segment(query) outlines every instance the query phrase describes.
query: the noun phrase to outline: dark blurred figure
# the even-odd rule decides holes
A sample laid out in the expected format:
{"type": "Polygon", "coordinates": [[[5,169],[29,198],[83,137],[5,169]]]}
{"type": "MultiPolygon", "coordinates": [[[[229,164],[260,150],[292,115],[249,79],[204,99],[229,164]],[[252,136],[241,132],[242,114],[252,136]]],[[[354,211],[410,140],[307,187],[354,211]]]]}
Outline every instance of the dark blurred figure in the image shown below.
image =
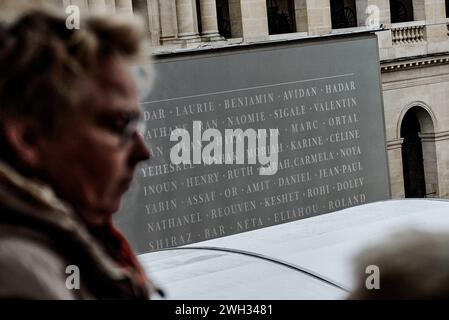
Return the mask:
{"type": "Polygon", "coordinates": [[[119,208],[122,195],[129,188],[137,162],[150,158],[149,152],[137,130],[137,124],[141,116],[136,86],[129,69],[140,55],[142,31],[133,23],[112,18],[88,17],[82,20],[79,30],[66,28],[66,18],[43,10],[26,12],[0,27],[0,298],[42,299],[147,299],[154,288],[146,277],[127,241],[112,225],[111,217],[119,208]]]}
{"type": "MultiPolygon", "coordinates": [[[[358,277],[357,283],[358,287],[349,297],[349,299],[380,299],[384,300],[399,299],[449,299],[449,233],[434,233],[418,231],[405,231],[394,235],[382,243],[365,250],[357,257],[356,262],[358,277]],[[367,266],[377,266],[379,273],[379,289],[368,289],[366,284],[367,278],[374,275],[373,271],[366,273],[367,266]]],[[[368,286],[374,284],[368,279],[368,286]]]]}

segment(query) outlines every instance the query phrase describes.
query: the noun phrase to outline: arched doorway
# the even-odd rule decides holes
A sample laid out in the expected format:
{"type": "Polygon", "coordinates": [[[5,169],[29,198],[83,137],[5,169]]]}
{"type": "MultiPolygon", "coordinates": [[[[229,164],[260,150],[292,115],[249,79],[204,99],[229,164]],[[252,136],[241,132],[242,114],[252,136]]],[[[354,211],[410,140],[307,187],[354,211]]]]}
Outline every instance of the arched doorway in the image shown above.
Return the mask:
{"type": "Polygon", "coordinates": [[[405,115],[402,122],[401,131],[401,136],[404,140],[402,146],[403,171],[404,177],[404,189],[406,198],[421,198],[425,197],[425,182],[423,158],[422,146],[419,134],[421,130],[419,122],[415,114],[409,110],[405,115]]]}
{"type": "Polygon", "coordinates": [[[418,106],[416,106],[409,109],[403,116],[400,129],[400,135],[403,140],[402,147],[402,160],[404,184],[404,193],[406,198],[415,198],[434,197],[438,196],[438,180],[435,143],[434,125],[431,117],[427,110],[418,106]]]}

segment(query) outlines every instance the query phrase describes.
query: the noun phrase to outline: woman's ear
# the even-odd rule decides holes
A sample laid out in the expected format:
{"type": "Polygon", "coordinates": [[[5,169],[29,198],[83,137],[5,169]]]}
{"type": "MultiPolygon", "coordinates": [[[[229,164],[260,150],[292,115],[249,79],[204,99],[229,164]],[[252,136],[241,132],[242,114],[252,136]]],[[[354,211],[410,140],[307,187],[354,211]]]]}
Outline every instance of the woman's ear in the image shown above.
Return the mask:
{"type": "Polygon", "coordinates": [[[11,147],[15,153],[15,158],[22,163],[19,163],[31,169],[33,169],[40,167],[41,157],[39,139],[42,139],[43,134],[40,126],[27,119],[9,119],[2,123],[4,135],[11,147]]]}

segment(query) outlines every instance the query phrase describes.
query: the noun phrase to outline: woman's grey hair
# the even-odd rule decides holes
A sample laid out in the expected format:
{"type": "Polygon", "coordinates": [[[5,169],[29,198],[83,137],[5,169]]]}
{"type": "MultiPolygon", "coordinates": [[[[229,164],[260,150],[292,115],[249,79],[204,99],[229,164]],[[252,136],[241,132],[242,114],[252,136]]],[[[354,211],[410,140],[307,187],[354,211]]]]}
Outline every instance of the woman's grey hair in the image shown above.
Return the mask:
{"type": "Polygon", "coordinates": [[[104,66],[104,62],[113,57],[134,61],[140,56],[143,33],[139,23],[111,17],[88,16],[81,21],[80,29],[67,29],[66,24],[66,17],[49,11],[35,10],[23,14],[7,24],[0,24],[0,117],[25,117],[30,118],[42,124],[43,128],[52,129],[61,113],[67,112],[72,108],[79,106],[88,95],[89,86],[86,80],[93,75],[101,73],[104,66]]]}
{"type": "MultiPolygon", "coordinates": [[[[8,22],[0,23],[0,140],[4,140],[1,128],[4,119],[28,119],[40,125],[45,132],[49,134],[55,131],[63,114],[68,114],[83,103],[89,96],[89,79],[101,73],[107,61],[116,58],[131,62],[149,63],[149,54],[146,61],[139,61],[144,56],[143,47],[143,31],[139,19],[127,20],[112,16],[87,16],[81,20],[80,29],[71,29],[66,27],[66,16],[47,10],[40,9],[24,12],[8,22]]],[[[0,151],[0,157],[4,158],[9,151],[0,151]]]]}

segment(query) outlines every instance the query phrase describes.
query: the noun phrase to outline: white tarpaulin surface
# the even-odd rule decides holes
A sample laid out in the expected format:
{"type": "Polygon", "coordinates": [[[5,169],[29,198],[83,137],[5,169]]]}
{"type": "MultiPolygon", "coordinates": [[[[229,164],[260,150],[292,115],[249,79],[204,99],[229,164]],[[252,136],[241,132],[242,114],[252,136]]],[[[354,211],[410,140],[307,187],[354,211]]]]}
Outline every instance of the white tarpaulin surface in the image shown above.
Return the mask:
{"type": "Polygon", "coordinates": [[[154,252],[139,256],[140,261],[151,278],[164,289],[169,299],[342,299],[348,294],[337,286],[351,290],[354,284],[352,257],[367,246],[380,241],[393,232],[412,228],[421,230],[440,231],[449,231],[449,202],[433,200],[391,200],[359,206],[328,214],[226,237],[193,244],[184,248],[202,248],[194,250],[177,250],[154,252]],[[219,248],[237,250],[236,253],[215,250],[219,248]],[[316,275],[335,284],[331,284],[313,276],[316,275]],[[304,269],[312,274],[302,272],[297,269],[304,269]]]}

